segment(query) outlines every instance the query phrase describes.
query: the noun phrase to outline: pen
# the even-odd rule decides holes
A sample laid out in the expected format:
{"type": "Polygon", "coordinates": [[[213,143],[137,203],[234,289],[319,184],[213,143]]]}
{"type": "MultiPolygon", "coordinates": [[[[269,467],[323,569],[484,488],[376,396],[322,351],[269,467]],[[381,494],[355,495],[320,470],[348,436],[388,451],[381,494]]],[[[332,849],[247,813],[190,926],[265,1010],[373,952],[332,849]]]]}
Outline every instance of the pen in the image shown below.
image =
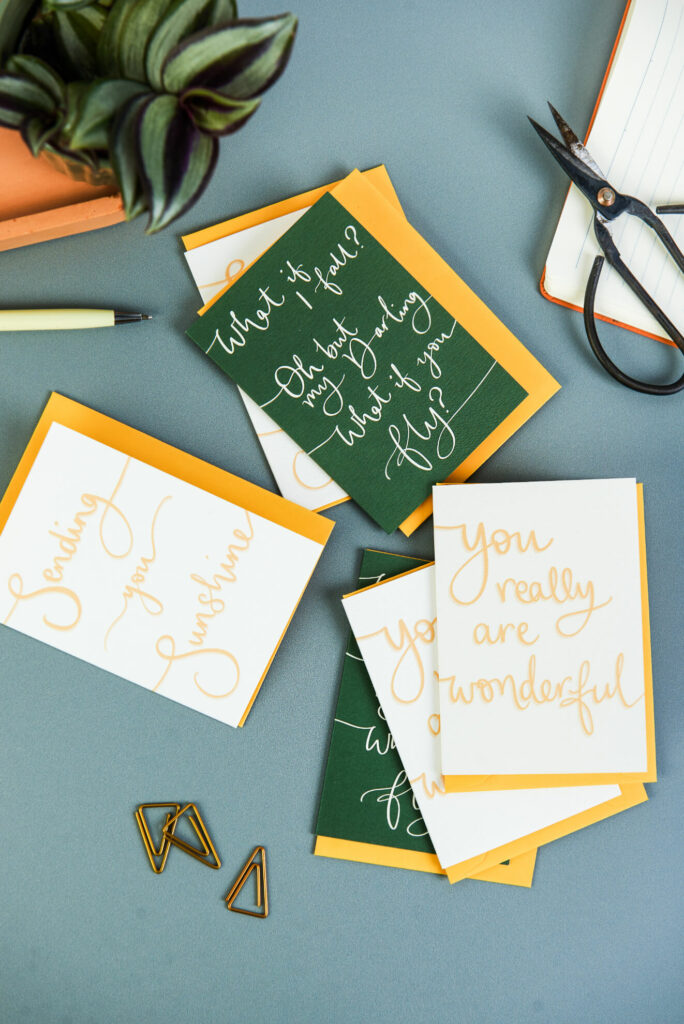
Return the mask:
{"type": "Polygon", "coordinates": [[[80,308],[82,309],[28,309],[0,310],[0,331],[66,330],[107,327],[153,319],[149,314],[123,312],[113,310],[80,308]]]}

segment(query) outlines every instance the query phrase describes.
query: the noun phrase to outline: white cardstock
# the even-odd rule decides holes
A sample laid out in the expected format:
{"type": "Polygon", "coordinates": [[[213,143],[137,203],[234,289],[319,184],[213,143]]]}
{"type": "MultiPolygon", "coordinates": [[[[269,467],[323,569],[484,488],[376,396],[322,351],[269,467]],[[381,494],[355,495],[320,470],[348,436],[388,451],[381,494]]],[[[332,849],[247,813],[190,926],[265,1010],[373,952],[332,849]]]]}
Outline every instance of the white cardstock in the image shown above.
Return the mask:
{"type": "Polygon", "coordinates": [[[321,544],[55,422],[49,430],[0,537],[0,620],[10,627],[230,725],[238,725],[258,687],[322,551],[321,544]]]}
{"type": "Polygon", "coordinates": [[[446,776],[559,775],[643,773],[647,770],[647,711],[636,481],[629,479],[438,486],[433,489],[439,657],[442,770],[446,776]]]}
{"type": "Polygon", "coordinates": [[[440,725],[436,663],[437,623],[434,590],[434,566],[430,565],[344,598],[343,604],[440,863],[444,870],[534,833],[621,795],[620,786],[613,785],[457,793],[445,793],[441,770],[439,737],[440,725]]]}
{"type": "MultiPolygon", "coordinates": [[[[279,489],[284,497],[310,510],[319,510],[346,499],[347,494],[247,394],[238,389],[279,489]]],[[[260,256],[286,232],[311,207],[306,207],[196,247],[184,254],[203,301],[207,302],[260,256]]]]}

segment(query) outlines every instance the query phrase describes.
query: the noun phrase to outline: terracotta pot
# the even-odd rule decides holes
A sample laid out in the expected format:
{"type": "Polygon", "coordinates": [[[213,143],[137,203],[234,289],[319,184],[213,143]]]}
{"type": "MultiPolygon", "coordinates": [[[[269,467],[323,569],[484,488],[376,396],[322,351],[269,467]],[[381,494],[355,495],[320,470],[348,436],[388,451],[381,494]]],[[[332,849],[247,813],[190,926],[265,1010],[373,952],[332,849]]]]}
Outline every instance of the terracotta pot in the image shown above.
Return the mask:
{"type": "Polygon", "coordinates": [[[75,180],[63,172],[63,168],[58,172],[49,160],[33,158],[18,131],[0,127],[0,179],[4,183],[0,193],[0,252],[26,245],[94,229],[121,222],[125,219],[122,203],[115,184],[93,186],[81,180],[75,180]]]}

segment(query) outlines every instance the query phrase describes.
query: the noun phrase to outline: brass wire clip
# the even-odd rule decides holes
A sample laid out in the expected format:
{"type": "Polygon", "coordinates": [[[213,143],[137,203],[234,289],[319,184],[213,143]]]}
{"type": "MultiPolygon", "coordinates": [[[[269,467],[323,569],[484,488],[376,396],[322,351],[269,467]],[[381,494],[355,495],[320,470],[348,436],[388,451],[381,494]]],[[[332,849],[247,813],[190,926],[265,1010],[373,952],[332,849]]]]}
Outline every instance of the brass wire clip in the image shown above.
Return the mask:
{"type": "Polygon", "coordinates": [[[214,869],[220,869],[221,863],[208,832],[197,807],[194,803],[188,803],[172,817],[167,820],[163,828],[163,833],[168,842],[175,845],[185,852],[199,861],[214,869]],[[174,835],[176,824],[189,810],[188,819],[199,841],[201,848],[195,847],[174,835]]]}
{"type": "Polygon", "coordinates": [[[239,875],[225,898],[228,909],[237,913],[265,919],[268,915],[268,895],[266,853],[264,846],[257,846],[243,867],[239,875]],[[239,908],[232,905],[247,881],[252,871],[256,871],[257,895],[257,906],[262,909],[255,911],[239,908]],[[255,860],[260,855],[260,861],[255,860]]]}
{"type": "Polygon", "coordinates": [[[153,872],[159,875],[164,869],[171,845],[171,838],[175,829],[176,821],[181,805],[175,802],[141,803],[135,813],[135,819],[141,834],[145,850],[148,856],[153,872]],[[167,814],[165,823],[162,829],[162,836],[158,847],[156,846],[151,834],[149,826],[144,813],[147,808],[168,808],[172,813],[167,814]],[[171,830],[168,835],[166,829],[171,830]]]}

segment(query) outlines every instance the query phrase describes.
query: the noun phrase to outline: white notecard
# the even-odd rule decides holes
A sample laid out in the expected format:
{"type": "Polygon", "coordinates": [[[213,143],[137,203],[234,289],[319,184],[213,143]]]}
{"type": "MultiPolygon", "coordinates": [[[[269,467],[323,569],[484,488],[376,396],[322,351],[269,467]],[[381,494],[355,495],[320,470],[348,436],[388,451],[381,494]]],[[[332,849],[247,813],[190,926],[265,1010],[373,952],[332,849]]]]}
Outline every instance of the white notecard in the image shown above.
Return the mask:
{"type": "Polygon", "coordinates": [[[331,524],[265,491],[55,395],[34,437],[39,436],[51,408],[65,409],[74,421],[85,423],[85,432],[51,421],[34,457],[28,451],[17,473],[28,472],[15,501],[11,487],[2,503],[2,518],[8,517],[0,536],[0,620],[12,628],[231,725],[242,724],[321,553],[331,524]],[[89,417],[98,431],[124,437],[128,450],[119,450],[88,435],[89,417]],[[157,451],[174,474],[153,466],[157,451]],[[208,490],[184,479],[182,474],[207,481],[208,490]],[[216,495],[213,491],[235,492],[235,502],[216,495]],[[129,454],[137,446],[144,461],[129,454]]]}
{"type": "Polygon", "coordinates": [[[655,778],[650,667],[646,661],[640,527],[640,494],[633,479],[438,486],[433,490],[437,612],[440,624],[439,655],[442,770],[452,786],[570,785],[576,782],[643,781],[655,778]]]}

